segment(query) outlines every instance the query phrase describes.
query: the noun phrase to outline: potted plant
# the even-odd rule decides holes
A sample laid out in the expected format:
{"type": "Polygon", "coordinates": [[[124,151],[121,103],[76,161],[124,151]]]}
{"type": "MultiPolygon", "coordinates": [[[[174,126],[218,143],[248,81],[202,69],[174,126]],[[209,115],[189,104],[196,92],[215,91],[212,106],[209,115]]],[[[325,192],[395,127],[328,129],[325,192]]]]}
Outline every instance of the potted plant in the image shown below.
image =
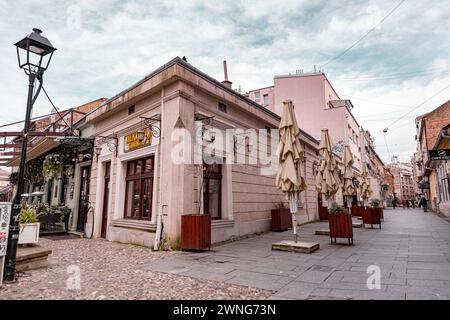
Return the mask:
{"type": "Polygon", "coordinates": [[[289,208],[287,208],[286,203],[281,200],[275,203],[274,202],[275,209],[271,209],[271,231],[283,231],[287,230],[291,228],[292,224],[291,214],[289,208]]]}
{"type": "Polygon", "coordinates": [[[64,205],[57,205],[59,206],[54,205],[50,206],[47,204],[37,204],[33,206],[37,213],[42,213],[42,216],[38,219],[41,224],[41,231],[45,232],[64,231],[68,231],[68,222],[69,216],[71,211],[70,208],[64,205]],[[61,229],[61,227],[57,228],[57,224],[64,224],[64,230],[61,229]]]}
{"type": "Polygon", "coordinates": [[[201,213],[201,206],[203,189],[204,177],[208,172],[210,166],[204,165],[200,165],[195,168],[201,168],[201,172],[197,175],[200,181],[200,187],[198,193],[197,204],[198,202],[197,212],[193,214],[185,214],[181,216],[181,249],[191,251],[209,251],[211,246],[211,217],[209,213],[201,213]]]}
{"type": "Polygon", "coordinates": [[[25,203],[22,203],[19,219],[19,225],[20,227],[18,243],[20,244],[24,244],[37,243],[39,240],[39,234],[40,224],[37,219],[43,214],[41,213],[37,213],[32,207],[25,203]]]}
{"type": "Polygon", "coordinates": [[[333,238],[335,243],[337,243],[336,238],[344,238],[348,239],[348,244],[353,244],[353,234],[352,221],[351,214],[348,213],[347,209],[334,203],[333,203],[331,207],[328,211],[329,212],[328,217],[329,223],[331,244],[333,244],[333,238]]]}
{"type": "Polygon", "coordinates": [[[370,207],[366,209],[363,213],[363,227],[365,227],[365,224],[370,224],[372,229],[374,224],[378,224],[380,229],[381,227],[381,221],[383,214],[383,208],[379,205],[381,205],[381,201],[378,199],[372,199],[370,202],[370,207]]]}

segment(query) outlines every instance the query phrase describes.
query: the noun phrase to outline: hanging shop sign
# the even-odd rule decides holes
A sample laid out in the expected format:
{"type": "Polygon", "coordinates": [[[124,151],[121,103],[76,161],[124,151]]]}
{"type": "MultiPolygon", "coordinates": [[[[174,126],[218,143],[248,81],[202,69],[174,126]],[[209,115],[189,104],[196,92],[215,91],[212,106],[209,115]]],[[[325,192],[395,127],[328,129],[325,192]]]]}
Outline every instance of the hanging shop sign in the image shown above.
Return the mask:
{"type": "Polygon", "coordinates": [[[135,150],[143,147],[152,145],[152,128],[147,127],[143,129],[130,134],[125,136],[124,139],[124,152],[127,152],[135,150]]]}
{"type": "Polygon", "coordinates": [[[0,257],[6,255],[6,246],[7,242],[9,225],[11,209],[11,203],[0,203],[0,257]]]}
{"type": "Polygon", "coordinates": [[[2,286],[3,274],[5,260],[4,256],[6,255],[8,236],[9,225],[11,212],[11,203],[0,202],[0,207],[0,287],[2,286]]]}
{"type": "Polygon", "coordinates": [[[429,150],[429,154],[430,160],[449,160],[450,158],[450,149],[439,149],[437,150],[429,150]]]}

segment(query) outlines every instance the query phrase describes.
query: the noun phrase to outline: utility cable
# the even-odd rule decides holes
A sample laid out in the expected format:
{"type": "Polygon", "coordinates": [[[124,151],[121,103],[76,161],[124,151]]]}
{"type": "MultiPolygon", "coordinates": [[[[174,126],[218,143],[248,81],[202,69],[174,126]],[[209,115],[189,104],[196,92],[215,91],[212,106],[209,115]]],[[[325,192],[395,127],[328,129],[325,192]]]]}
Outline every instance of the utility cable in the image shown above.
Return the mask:
{"type": "Polygon", "coordinates": [[[395,120],[387,126],[385,127],[388,128],[402,119],[406,116],[411,113],[415,110],[419,108],[436,96],[450,87],[450,85],[448,85],[446,86],[418,105],[413,108],[409,111],[404,114],[395,120]]]}
{"type": "Polygon", "coordinates": [[[357,45],[363,40],[371,33],[389,17],[395,11],[407,0],[401,0],[396,6],[373,27],[368,31],[358,40],[349,47],[343,51],[339,54],[332,58],[320,67],[321,69],[328,64],[333,61],[338,59],[344,55],[350,50],[357,45]]]}
{"type": "Polygon", "coordinates": [[[47,98],[53,107],[54,109],[62,120],[66,125],[68,127],[72,130],[72,126],[71,126],[66,122],[64,118],[61,114],[58,109],[53,102],[49,96],[47,92],[44,87],[42,89],[47,98]]]}

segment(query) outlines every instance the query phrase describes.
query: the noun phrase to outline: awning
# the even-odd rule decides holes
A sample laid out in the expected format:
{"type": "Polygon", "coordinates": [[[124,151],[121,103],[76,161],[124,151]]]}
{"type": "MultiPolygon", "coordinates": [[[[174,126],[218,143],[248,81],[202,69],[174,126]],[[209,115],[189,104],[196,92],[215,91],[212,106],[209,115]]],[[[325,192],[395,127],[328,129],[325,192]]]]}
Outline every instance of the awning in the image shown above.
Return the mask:
{"type": "MultiPolygon", "coordinates": [[[[42,140],[38,142],[39,143],[31,148],[32,149],[27,150],[27,162],[40,156],[51,150],[59,145],[59,143],[53,138],[43,138],[42,140]]],[[[19,166],[20,161],[20,157],[15,158],[15,159],[8,163],[9,168],[10,167],[15,167],[19,166]]]]}

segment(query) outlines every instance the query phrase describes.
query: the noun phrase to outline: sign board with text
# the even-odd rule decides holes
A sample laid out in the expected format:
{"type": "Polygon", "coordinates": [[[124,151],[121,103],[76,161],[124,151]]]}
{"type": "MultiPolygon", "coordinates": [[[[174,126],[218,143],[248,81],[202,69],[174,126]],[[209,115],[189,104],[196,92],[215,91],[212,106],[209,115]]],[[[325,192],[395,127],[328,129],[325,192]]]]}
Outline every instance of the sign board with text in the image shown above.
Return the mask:
{"type": "Polygon", "coordinates": [[[429,150],[429,156],[430,160],[449,160],[450,158],[450,149],[438,149],[436,150],[429,150]]]}
{"type": "Polygon", "coordinates": [[[3,277],[4,261],[4,257],[6,254],[8,237],[9,225],[11,213],[11,203],[0,202],[0,287],[2,284],[3,277]]]}
{"type": "Polygon", "coordinates": [[[127,152],[135,150],[143,147],[152,145],[152,140],[153,136],[152,133],[152,129],[147,127],[143,129],[143,135],[141,135],[137,132],[136,132],[129,134],[124,137],[124,152],[127,152]]]}

